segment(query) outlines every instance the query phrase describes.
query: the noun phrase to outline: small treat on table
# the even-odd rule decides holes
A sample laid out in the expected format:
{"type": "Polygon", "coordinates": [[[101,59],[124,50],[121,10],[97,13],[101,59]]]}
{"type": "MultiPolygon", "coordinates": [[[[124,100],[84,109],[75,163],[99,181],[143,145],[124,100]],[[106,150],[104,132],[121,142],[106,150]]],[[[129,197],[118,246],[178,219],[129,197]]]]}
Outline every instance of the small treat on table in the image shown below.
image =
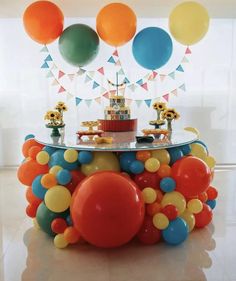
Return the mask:
{"type": "Polygon", "coordinates": [[[136,136],[136,139],[137,143],[152,143],[154,140],[155,139],[151,136],[136,136]]]}
{"type": "Polygon", "coordinates": [[[92,136],[98,135],[100,138],[101,136],[104,131],[100,130],[94,130],[94,127],[98,127],[99,126],[99,122],[97,121],[85,121],[81,123],[81,126],[84,127],[88,127],[88,130],[86,130],[82,131],[82,130],[77,132],[79,138],[81,138],[83,136],[94,137],[92,136]]]}
{"type": "Polygon", "coordinates": [[[153,135],[161,135],[161,134],[165,136],[168,136],[169,132],[168,130],[164,129],[143,129],[142,131],[144,135],[144,136],[153,135]]]}
{"type": "Polygon", "coordinates": [[[96,144],[112,144],[113,142],[113,138],[111,137],[96,137],[94,140],[96,144]]]}

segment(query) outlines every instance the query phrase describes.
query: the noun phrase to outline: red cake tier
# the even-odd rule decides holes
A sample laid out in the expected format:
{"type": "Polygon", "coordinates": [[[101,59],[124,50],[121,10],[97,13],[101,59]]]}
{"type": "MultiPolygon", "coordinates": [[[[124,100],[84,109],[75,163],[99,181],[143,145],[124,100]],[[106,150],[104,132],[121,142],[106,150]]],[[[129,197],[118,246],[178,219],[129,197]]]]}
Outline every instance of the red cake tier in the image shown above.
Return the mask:
{"type": "Polygon", "coordinates": [[[110,120],[100,119],[98,120],[100,124],[99,129],[104,131],[107,132],[119,132],[132,131],[136,131],[137,129],[137,119],[121,120],[110,120]]]}

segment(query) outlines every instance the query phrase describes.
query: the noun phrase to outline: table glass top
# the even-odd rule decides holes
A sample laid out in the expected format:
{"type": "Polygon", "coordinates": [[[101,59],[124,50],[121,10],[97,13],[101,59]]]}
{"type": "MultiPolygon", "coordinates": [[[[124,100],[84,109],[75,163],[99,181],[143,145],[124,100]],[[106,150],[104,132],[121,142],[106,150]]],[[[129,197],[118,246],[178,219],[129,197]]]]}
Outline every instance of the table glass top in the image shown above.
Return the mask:
{"type": "Polygon", "coordinates": [[[184,130],[178,131],[174,131],[167,137],[163,137],[162,135],[158,138],[156,137],[152,143],[136,143],[136,136],[142,136],[142,133],[134,132],[121,132],[117,133],[111,132],[106,132],[102,135],[105,137],[113,137],[113,144],[108,144],[104,143],[100,144],[95,143],[91,135],[91,138],[84,136],[80,140],[76,134],[65,134],[62,130],[61,137],[50,137],[50,130],[45,131],[45,135],[36,136],[36,141],[42,144],[53,147],[58,148],[66,149],[71,148],[78,150],[101,151],[131,151],[148,150],[152,150],[168,148],[180,146],[191,143],[197,140],[197,136],[190,132],[184,130]]]}

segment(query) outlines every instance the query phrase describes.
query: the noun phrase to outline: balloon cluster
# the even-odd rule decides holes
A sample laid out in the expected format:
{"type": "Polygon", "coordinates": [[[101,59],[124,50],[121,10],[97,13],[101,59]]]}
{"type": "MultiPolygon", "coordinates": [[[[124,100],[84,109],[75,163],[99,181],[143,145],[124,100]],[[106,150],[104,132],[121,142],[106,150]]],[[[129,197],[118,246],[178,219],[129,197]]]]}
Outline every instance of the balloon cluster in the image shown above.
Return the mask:
{"type": "Polygon", "coordinates": [[[198,140],[191,144],[172,148],[149,151],[125,152],[101,152],[79,151],[72,149],[59,149],[40,144],[35,140],[33,135],[28,135],[21,149],[25,159],[20,166],[17,173],[19,181],[26,186],[26,198],[29,204],[26,209],[26,214],[33,219],[35,224],[45,232],[54,237],[54,245],[59,248],[64,248],[68,245],[84,240],[98,247],[116,247],[126,243],[136,236],[140,241],[146,244],[153,244],[159,242],[162,238],[166,243],[174,245],[182,243],[194,228],[203,228],[212,221],[212,210],[216,206],[217,190],[210,184],[213,179],[215,160],[209,154],[207,147],[202,141],[198,140]]]}
{"type": "MultiPolygon", "coordinates": [[[[99,37],[108,44],[116,47],[124,45],[134,37],[132,48],[133,55],[138,64],[147,69],[155,70],[161,67],[167,63],[171,56],[173,48],[172,39],[166,31],[157,27],[147,27],[138,32],[135,37],[137,19],[133,9],[122,3],[112,3],[107,5],[101,9],[96,18],[96,26],[97,32],[87,25],[83,24],[74,24],[68,27],[63,31],[64,16],[62,12],[54,3],[47,1],[37,1],[29,6],[24,13],[23,19],[25,30],[32,39],[42,44],[47,44],[52,42],[59,37],[59,49],[62,56],[68,63],[77,66],[83,66],[89,63],[95,58],[98,53],[99,47],[99,37]]],[[[176,7],[169,16],[169,28],[172,35],[177,41],[185,45],[191,45],[196,43],[204,37],[208,30],[209,24],[209,17],[205,8],[196,2],[184,2],[176,7]]]]}

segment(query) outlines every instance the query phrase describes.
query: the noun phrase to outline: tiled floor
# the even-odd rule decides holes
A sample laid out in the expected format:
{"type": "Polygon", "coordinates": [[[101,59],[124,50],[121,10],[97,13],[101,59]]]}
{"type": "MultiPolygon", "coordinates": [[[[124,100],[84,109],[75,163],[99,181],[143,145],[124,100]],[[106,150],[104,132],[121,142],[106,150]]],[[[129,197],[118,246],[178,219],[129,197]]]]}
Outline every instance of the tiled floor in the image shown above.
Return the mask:
{"type": "Polygon", "coordinates": [[[204,229],[193,232],[185,243],[176,247],[171,247],[161,243],[155,246],[144,246],[134,242],[118,249],[110,250],[101,250],[85,244],[61,250],[55,248],[51,239],[41,231],[33,228],[31,220],[26,218],[25,211],[24,187],[17,182],[15,170],[11,169],[0,170],[0,281],[16,281],[20,280],[35,281],[58,281],[62,280],[75,281],[134,281],[179,280],[183,281],[188,280],[236,281],[236,170],[223,170],[216,172],[214,183],[219,189],[219,196],[214,214],[214,223],[204,229]]]}

